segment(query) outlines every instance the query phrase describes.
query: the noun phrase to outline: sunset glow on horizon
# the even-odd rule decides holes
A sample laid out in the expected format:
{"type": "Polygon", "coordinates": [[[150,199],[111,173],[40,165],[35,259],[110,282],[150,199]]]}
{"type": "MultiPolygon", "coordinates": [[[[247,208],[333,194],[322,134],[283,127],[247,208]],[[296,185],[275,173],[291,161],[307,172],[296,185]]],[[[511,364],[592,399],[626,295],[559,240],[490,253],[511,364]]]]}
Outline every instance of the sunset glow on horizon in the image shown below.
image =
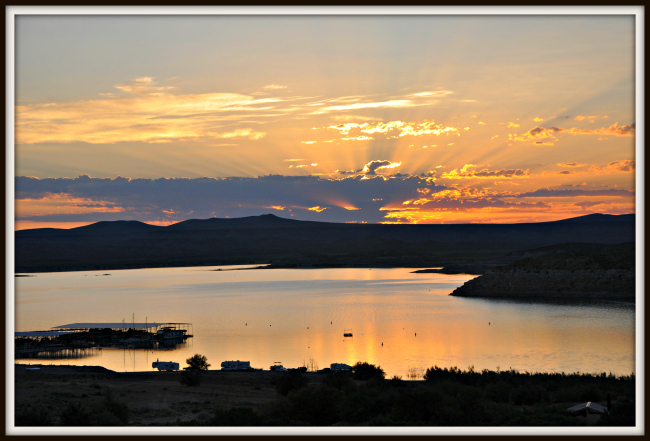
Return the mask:
{"type": "Polygon", "coordinates": [[[15,104],[15,228],[70,228],[105,220],[135,220],[162,226],[185,220],[270,214],[299,220],[370,223],[509,223],[554,221],[593,213],[631,214],[636,208],[635,19],[633,15],[564,15],[258,16],[21,15],[16,17],[15,104]]]}

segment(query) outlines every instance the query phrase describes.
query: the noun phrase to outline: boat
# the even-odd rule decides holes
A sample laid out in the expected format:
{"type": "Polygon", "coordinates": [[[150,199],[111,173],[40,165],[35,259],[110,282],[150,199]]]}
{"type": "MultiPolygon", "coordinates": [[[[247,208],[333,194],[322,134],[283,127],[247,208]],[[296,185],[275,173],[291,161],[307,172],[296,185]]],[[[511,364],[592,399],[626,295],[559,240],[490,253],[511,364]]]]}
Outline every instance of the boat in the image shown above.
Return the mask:
{"type": "Polygon", "coordinates": [[[180,329],[169,327],[164,327],[159,330],[155,333],[155,338],[160,339],[183,339],[191,337],[191,335],[187,335],[187,329],[180,329]]]}
{"type": "Polygon", "coordinates": [[[352,329],[345,329],[344,332],[344,337],[353,337],[352,329]]]}

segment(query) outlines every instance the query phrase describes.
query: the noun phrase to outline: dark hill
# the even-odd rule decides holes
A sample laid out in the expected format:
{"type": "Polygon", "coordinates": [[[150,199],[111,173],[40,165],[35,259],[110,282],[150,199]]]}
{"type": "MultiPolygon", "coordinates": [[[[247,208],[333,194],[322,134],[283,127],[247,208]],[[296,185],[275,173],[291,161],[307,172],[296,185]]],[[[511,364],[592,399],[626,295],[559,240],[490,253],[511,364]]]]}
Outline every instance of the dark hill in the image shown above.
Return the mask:
{"type": "Polygon", "coordinates": [[[173,266],[246,264],[270,263],[277,266],[398,266],[413,267],[444,266],[460,262],[471,262],[505,255],[517,251],[568,243],[593,243],[614,244],[635,241],[635,220],[633,216],[582,217],[560,222],[517,224],[384,225],[380,224],[353,224],[301,221],[268,215],[231,219],[189,220],[165,227],[154,226],[135,221],[102,222],[68,230],[49,229],[16,231],[16,272],[68,270],[90,268],[98,269],[173,266]]]}

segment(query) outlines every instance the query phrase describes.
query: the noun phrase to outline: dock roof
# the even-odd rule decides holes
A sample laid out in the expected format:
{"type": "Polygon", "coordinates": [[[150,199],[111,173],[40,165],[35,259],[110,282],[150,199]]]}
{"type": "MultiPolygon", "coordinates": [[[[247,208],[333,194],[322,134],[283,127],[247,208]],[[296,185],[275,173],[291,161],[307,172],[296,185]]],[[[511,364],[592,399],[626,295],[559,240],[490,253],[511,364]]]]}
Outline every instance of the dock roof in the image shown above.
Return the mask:
{"type": "Polygon", "coordinates": [[[15,337],[56,337],[68,334],[72,334],[72,332],[50,331],[29,331],[25,332],[15,332],[15,337]]]}
{"type": "Polygon", "coordinates": [[[129,329],[133,328],[140,329],[146,329],[172,325],[190,325],[190,323],[180,323],[158,322],[119,322],[115,323],[75,323],[57,326],[53,327],[53,329],[72,329],[76,330],[85,329],[102,329],[106,328],[115,329],[129,329]]]}

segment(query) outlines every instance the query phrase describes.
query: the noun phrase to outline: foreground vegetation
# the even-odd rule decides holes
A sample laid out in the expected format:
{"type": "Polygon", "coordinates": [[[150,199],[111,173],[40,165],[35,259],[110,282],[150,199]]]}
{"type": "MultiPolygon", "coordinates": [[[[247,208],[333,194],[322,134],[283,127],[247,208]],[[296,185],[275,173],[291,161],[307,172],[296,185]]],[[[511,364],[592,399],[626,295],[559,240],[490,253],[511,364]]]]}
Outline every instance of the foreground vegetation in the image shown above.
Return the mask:
{"type": "MultiPolygon", "coordinates": [[[[335,425],[424,426],[576,426],[590,424],[613,426],[635,426],[635,375],[620,377],[609,374],[593,374],[536,373],[509,371],[476,371],[471,367],[467,370],[432,367],[425,372],[423,381],[405,381],[398,377],[385,380],[382,368],[366,363],[357,363],[351,373],[306,374],[297,370],[284,373],[261,372],[252,374],[275,392],[275,397],[256,407],[228,402],[220,399],[193,405],[204,416],[165,424],[201,426],[322,426],[335,425]],[[568,407],[587,401],[598,402],[606,406],[608,395],[612,398],[610,415],[597,416],[571,415],[565,411],[568,407]]],[[[54,425],[85,426],[137,425],[137,415],[147,410],[132,407],[116,398],[109,389],[99,387],[93,400],[83,402],[71,399],[62,404],[58,411],[16,404],[16,426],[54,425]]],[[[193,395],[206,385],[182,386],[193,395]]],[[[222,373],[236,382],[239,373],[222,373]]]]}

